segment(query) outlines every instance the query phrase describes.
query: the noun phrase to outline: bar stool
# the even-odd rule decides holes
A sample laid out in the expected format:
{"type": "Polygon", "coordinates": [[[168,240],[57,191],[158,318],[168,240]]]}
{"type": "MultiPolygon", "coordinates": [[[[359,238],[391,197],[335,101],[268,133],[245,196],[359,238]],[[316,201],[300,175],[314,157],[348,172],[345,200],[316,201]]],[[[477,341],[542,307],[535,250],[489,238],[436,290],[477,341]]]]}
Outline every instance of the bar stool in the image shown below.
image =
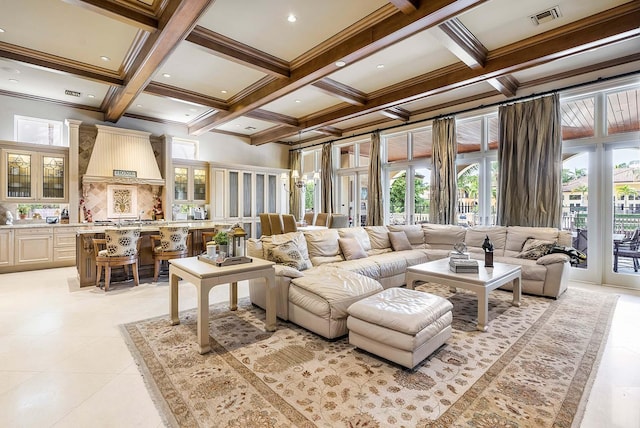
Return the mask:
{"type": "Polygon", "coordinates": [[[111,271],[112,267],[116,267],[123,266],[127,279],[129,275],[129,265],[133,265],[134,286],[139,286],[138,265],[138,258],[140,243],[140,229],[136,228],[121,228],[119,229],[105,229],[105,239],[93,239],[94,251],[96,255],[96,265],[97,269],[96,280],[96,286],[99,287],[103,267],[105,270],[105,279],[104,286],[105,292],[108,291],[111,279],[111,271]]]}
{"type": "Polygon", "coordinates": [[[190,240],[189,227],[185,226],[164,226],[159,228],[160,235],[150,235],[154,262],[154,282],[157,282],[160,270],[161,261],[166,261],[172,259],[188,257],[188,251],[190,240]]]}

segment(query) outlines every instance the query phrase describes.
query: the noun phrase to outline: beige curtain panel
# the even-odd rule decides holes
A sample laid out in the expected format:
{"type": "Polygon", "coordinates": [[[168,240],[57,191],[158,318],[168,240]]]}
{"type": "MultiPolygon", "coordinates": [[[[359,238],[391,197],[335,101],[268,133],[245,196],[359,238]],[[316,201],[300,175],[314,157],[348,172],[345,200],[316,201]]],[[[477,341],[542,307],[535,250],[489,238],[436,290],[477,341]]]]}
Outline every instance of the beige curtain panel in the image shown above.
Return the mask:
{"type": "MultiPolygon", "coordinates": [[[[302,201],[301,192],[295,187],[295,183],[293,179],[289,179],[290,210],[290,214],[293,214],[297,219],[301,212],[302,206],[301,207],[302,201]]],[[[289,151],[289,167],[291,171],[298,171],[300,174],[301,166],[301,158],[302,156],[300,150],[289,151]]]]}
{"type": "Polygon", "coordinates": [[[321,160],[322,167],[321,176],[321,212],[329,213],[329,214],[334,212],[333,196],[333,184],[332,180],[333,174],[332,147],[331,142],[323,145],[322,149],[321,160]]]}
{"type": "Polygon", "coordinates": [[[562,196],[561,177],[562,164],[561,117],[559,94],[499,107],[499,139],[498,160],[499,168],[497,218],[498,224],[508,226],[561,227],[562,196]]]}
{"type": "Polygon", "coordinates": [[[455,165],[457,151],[455,117],[436,119],[433,124],[433,148],[430,193],[431,197],[430,206],[430,222],[438,224],[456,224],[457,186],[457,177],[455,165]]]}
{"type": "Polygon", "coordinates": [[[381,175],[382,168],[381,161],[381,149],[380,136],[379,132],[371,133],[371,138],[370,161],[368,171],[367,213],[366,225],[371,226],[375,226],[384,225],[383,190],[382,192],[381,175]]]}

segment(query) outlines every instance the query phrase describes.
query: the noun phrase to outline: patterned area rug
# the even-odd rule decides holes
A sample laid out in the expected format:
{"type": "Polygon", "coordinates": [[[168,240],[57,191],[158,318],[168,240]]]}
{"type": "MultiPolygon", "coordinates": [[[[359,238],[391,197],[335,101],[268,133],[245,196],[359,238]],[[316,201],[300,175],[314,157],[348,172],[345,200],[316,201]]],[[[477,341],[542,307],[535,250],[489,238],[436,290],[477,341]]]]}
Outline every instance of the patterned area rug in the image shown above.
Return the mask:
{"type": "Polygon", "coordinates": [[[490,329],[486,333],[475,331],[477,306],[474,294],[462,291],[452,295],[448,288],[426,283],[418,288],[450,299],[454,306],[453,336],[438,350],[413,370],[408,370],[351,346],[346,338],[328,341],[297,326],[279,320],[277,332],[264,332],[264,311],[241,299],[238,311],[231,312],[223,305],[210,306],[212,353],[202,356],[197,353],[195,309],[180,313],[181,325],[171,326],[167,316],[126,324],[122,329],[158,407],[169,426],[190,427],[445,427],[568,427],[582,418],[581,398],[588,396],[591,384],[608,331],[617,296],[570,289],[558,301],[525,295],[520,308],[510,306],[511,293],[499,290],[490,293],[490,329]]]}

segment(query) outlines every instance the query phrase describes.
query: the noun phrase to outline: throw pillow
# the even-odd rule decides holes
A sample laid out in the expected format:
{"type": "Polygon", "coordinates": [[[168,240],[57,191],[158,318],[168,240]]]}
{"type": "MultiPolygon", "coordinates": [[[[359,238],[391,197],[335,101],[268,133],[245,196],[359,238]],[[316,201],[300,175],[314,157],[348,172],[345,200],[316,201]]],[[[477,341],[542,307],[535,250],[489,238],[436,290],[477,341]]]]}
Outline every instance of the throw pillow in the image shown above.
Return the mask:
{"type": "Polygon", "coordinates": [[[299,271],[306,269],[306,264],[303,258],[303,256],[298,247],[292,240],[270,248],[269,248],[266,255],[267,259],[281,265],[291,267],[299,271]]]}
{"type": "Polygon", "coordinates": [[[338,242],[342,252],[346,260],[353,260],[367,257],[367,254],[358,240],[354,238],[339,238],[338,242]]]}
{"type": "Polygon", "coordinates": [[[551,242],[532,238],[528,238],[523,245],[522,251],[514,257],[532,260],[536,260],[549,253],[555,244],[551,242]]]}
{"type": "Polygon", "coordinates": [[[405,232],[403,231],[398,231],[394,232],[389,232],[388,234],[392,249],[395,251],[409,250],[413,249],[412,248],[411,244],[405,232]]]}

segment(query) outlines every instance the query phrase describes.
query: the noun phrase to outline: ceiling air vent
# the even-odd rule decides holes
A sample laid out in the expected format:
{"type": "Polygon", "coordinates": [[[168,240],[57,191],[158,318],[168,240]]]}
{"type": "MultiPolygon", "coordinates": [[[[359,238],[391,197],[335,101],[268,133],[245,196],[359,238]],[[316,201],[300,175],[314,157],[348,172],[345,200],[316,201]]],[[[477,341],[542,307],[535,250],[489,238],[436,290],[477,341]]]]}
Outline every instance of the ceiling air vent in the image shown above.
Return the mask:
{"type": "Polygon", "coordinates": [[[558,18],[562,16],[560,11],[559,6],[555,6],[555,7],[535,14],[529,17],[536,27],[538,25],[543,24],[558,18]]]}
{"type": "Polygon", "coordinates": [[[81,93],[77,91],[67,90],[65,90],[65,95],[73,96],[76,97],[80,97],[81,95],[81,93]]]}

